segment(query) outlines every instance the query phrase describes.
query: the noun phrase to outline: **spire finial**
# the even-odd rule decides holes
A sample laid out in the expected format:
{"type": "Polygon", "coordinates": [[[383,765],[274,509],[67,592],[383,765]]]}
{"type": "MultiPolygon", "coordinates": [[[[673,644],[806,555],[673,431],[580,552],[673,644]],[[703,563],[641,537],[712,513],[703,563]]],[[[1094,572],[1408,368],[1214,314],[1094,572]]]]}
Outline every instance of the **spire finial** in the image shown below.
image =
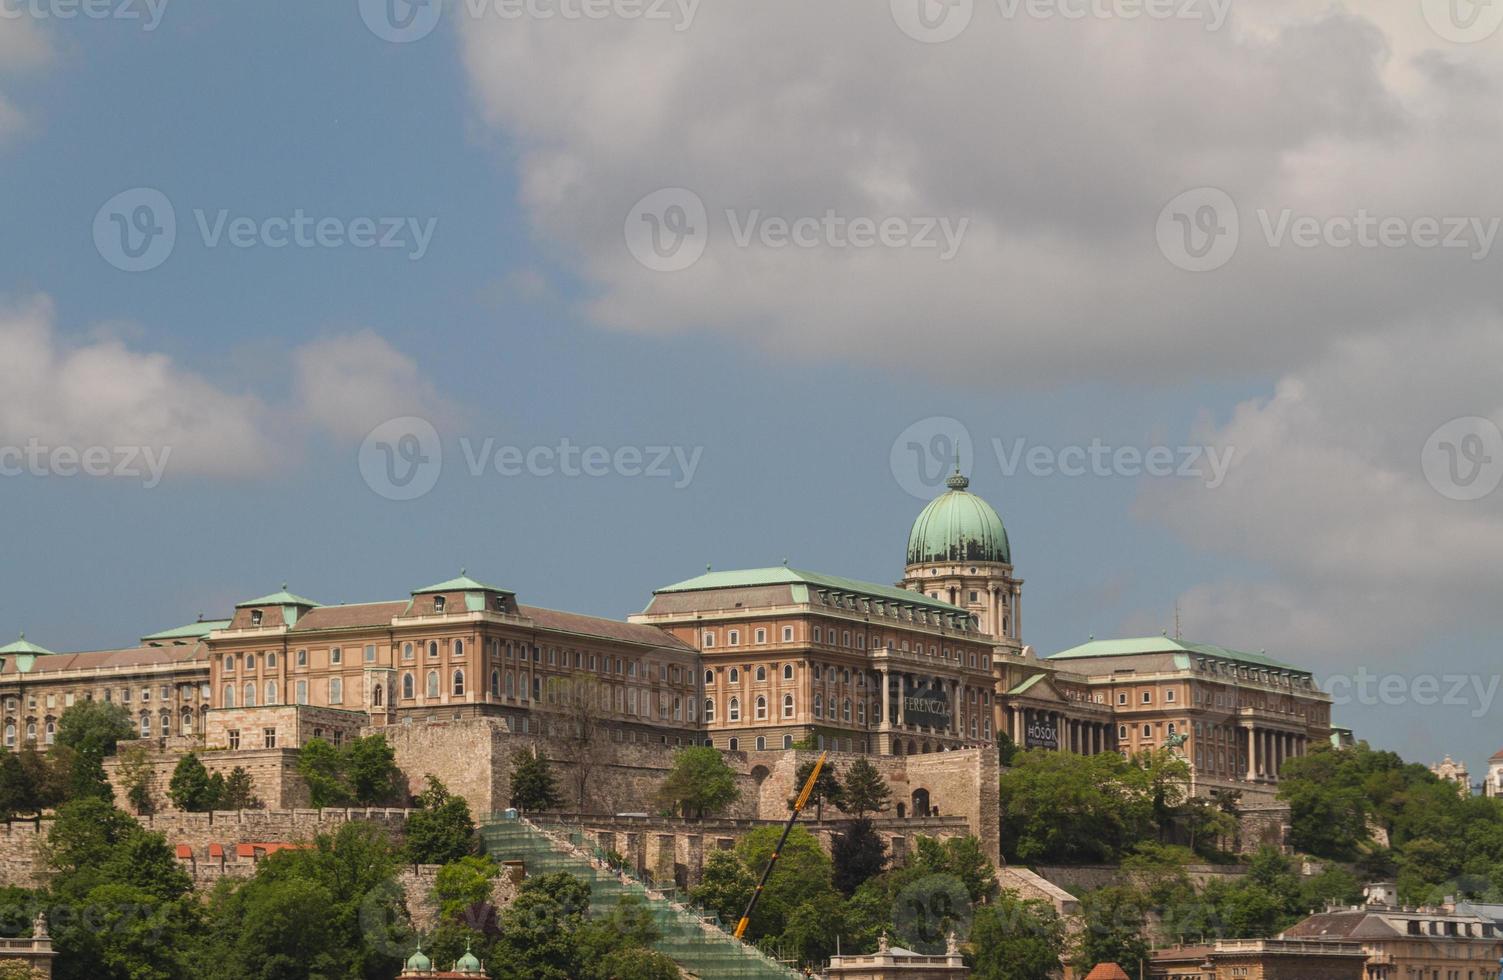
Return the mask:
{"type": "Polygon", "coordinates": [[[286,591],[288,587],[288,583],[284,580],[281,584],[282,591],[286,591]]]}
{"type": "Polygon", "coordinates": [[[707,563],[706,568],[706,572],[708,573],[712,571],[712,565],[709,563],[707,563]]]}
{"type": "Polygon", "coordinates": [[[461,567],[460,576],[464,578],[467,574],[467,569],[463,566],[461,567]]]}

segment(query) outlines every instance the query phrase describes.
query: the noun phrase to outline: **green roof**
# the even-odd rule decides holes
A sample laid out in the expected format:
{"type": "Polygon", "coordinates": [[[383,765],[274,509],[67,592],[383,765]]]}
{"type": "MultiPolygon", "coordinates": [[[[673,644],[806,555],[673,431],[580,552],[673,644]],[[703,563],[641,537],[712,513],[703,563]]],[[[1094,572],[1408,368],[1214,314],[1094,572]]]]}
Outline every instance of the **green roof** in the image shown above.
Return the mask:
{"type": "Polygon", "coordinates": [[[765,568],[709,572],[691,579],[657,589],[653,594],[787,584],[805,586],[839,592],[859,594],[880,599],[929,608],[948,613],[958,613],[969,617],[969,613],[947,602],[931,598],[925,593],[852,579],[793,569],[785,565],[765,568]]]}
{"type": "Polygon", "coordinates": [[[281,591],[259,598],[242,602],[236,604],[236,608],[240,608],[256,606],[289,605],[316,607],[320,606],[320,603],[288,592],[284,583],[281,591]]]}
{"type": "Polygon", "coordinates": [[[459,577],[423,588],[412,590],[412,595],[446,592],[483,591],[514,595],[512,591],[507,589],[482,583],[468,576],[463,568],[459,577]]]}
{"type": "Polygon", "coordinates": [[[54,652],[25,640],[25,635],[22,631],[18,640],[10,644],[0,648],[0,656],[21,654],[42,655],[48,655],[54,652]]]}
{"type": "Polygon", "coordinates": [[[1192,643],[1162,636],[1152,637],[1094,640],[1052,655],[1049,660],[1067,660],[1165,653],[1190,654],[1235,661],[1246,665],[1305,674],[1309,671],[1270,658],[1263,654],[1255,654],[1229,649],[1214,644],[1192,643]]]}
{"type": "Polygon", "coordinates": [[[1026,692],[1037,684],[1045,680],[1047,675],[1040,673],[1033,676],[1022,682],[1006,693],[1010,695],[1020,695],[1026,692]]]}
{"type": "Polygon", "coordinates": [[[143,643],[181,639],[193,639],[206,637],[210,631],[229,628],[232,620],[201,620],[197,622],[147,635],[141,638],[143,643]]]}
{"type": "Polygon", "coordinates": [[[907,565],[954,562],[977,562],[1011,564],[1010,546],[1006,530],[996,511],[982,498],[968,491],[969,480],[958,471],[947,480],[948,491],[933,499],[917,517],[911,529],[907,549],[907,565]]]}

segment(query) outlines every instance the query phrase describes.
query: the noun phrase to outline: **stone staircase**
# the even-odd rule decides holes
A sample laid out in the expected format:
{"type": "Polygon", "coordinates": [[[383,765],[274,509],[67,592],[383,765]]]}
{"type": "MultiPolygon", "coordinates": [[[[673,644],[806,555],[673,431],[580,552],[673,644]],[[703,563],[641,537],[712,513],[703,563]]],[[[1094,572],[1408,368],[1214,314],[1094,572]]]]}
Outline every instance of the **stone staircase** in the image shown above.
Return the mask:
{"type": "Polygon", "coordinates": [[[545,830],[524,819],[499,819],[488,821],[479,830],[486,851],[498,861],[520,861],[528,876],[564,871],[588,882],[591,892],[590,917],[603,916],[628,894],[641,899],[663,935],[654,948],[671,958],[692,976],[713,980],[787,980],[801,975],[729,935],[718,922],[718,917],[670,899],[626,875],[611,868],[584,847],[578,835],[562,830],[545,830]]]}

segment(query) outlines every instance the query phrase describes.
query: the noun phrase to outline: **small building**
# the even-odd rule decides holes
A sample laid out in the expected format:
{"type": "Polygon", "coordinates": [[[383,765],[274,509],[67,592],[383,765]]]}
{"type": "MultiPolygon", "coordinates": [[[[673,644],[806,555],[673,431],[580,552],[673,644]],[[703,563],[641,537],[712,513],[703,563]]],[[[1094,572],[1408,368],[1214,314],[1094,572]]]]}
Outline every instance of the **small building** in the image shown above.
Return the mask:
{"type": "Polygon", "coordinates": [[[1453,907],[1407,908],[1383,902],[1392,895],[1385,889],[1370,889],[1366,907],[1335,908],[1313,915],[1285,931],[1280,938],[1335,941],[1360,944],[1367,961],[1365,980],[1402,980],[1421,977],[1471,977],[1475,980],[1499,980],[1499,960],[1503,953],[1503,936],[1494,921],[1453,907]]]}
{"type": "Polygon", "coordinates": [[[1489,758],[1486,778],[1483,785],[1483,795],[1490,797],[1498,797],[1503,796],[1503,748],[1489,758]]]}
{"type": "Polygon", "coordinates": [[[1430,767],[1430,771],[1442,780],[1457,784],[1459,794],[1463,797],[1471,796],[1471,786],[1469,773],[1465,764],[1456,762],[1448,754],[1441,762],[1430,767]]]}
{"type": "Polygon", "coordinates": [[[829,980],[963,980],[969,973],[955,937],[951,934],[945,954],[929,955],[890,945],[885,933],[879,941],[878,950],[873,954],[836,956],[832,958],[824,976],[829,980]]]}
{"type": "Polygon", "coordinates": [[[47,927],[45,916],[39,913],[34,921],[32,937],[0,938],[0,964],[17,963],[30,971],[29,975],[37,980],[52,980],[52,962],[56,955],[47,927]]]}
{"type": "Polygon", "coordinates": [[[454,963],[451,970],[440,970],[419,947],[405,963],[403,971],[398,976],[398,980],[456,980],[487,977],[482,963],[467,949],[466,953],[454,963]]]}
{"type": "Polygon", "coordinates": [[[1120,966],[1114,963],[1101,963],[1096,966],[1085,976],[1084,980],[1131,980],[1127,972],[1120,966]]]}
{"type": "Polygon", "coordinates": [[[1211,944],[1170,948],[1154,951],[1149,974],[1155,980],[1330,980],[1366,980],[1367,955],[1362,946],[1355,942],[1273,939],[1221,941],[1211,944]]]}

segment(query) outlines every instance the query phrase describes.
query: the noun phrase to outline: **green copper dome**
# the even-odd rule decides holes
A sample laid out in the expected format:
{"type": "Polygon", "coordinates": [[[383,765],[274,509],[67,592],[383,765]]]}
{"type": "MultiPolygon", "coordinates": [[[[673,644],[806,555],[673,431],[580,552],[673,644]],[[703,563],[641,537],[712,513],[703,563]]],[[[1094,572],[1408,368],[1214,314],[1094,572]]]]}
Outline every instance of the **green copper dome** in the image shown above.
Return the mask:
{"type": "Polygon", "coordinates": [[[477,974],[481,972],[481,965],[479,961],[467,948],[465,955],[458,960],[455,965],[455,972],[462,973],[475,973],[477,974]]]}
{"type": "Polygon", "coordinates": [[[914,522],[909,538],[906,564],[911,565],[930,563],[966,561],[1011,564],[1010,547],[1006,531],[998,514],[985,500],[967,490],[970,481],[958,471],[946,481],[949,490],[929,503],[914,522]]]}
{"type": "Polygon", "coordinates": [[[406,972],[427,972],[431,971],[432,965],[431,960],[424,954],[419,946],[415,953],[406,961],[406,972]]]}

